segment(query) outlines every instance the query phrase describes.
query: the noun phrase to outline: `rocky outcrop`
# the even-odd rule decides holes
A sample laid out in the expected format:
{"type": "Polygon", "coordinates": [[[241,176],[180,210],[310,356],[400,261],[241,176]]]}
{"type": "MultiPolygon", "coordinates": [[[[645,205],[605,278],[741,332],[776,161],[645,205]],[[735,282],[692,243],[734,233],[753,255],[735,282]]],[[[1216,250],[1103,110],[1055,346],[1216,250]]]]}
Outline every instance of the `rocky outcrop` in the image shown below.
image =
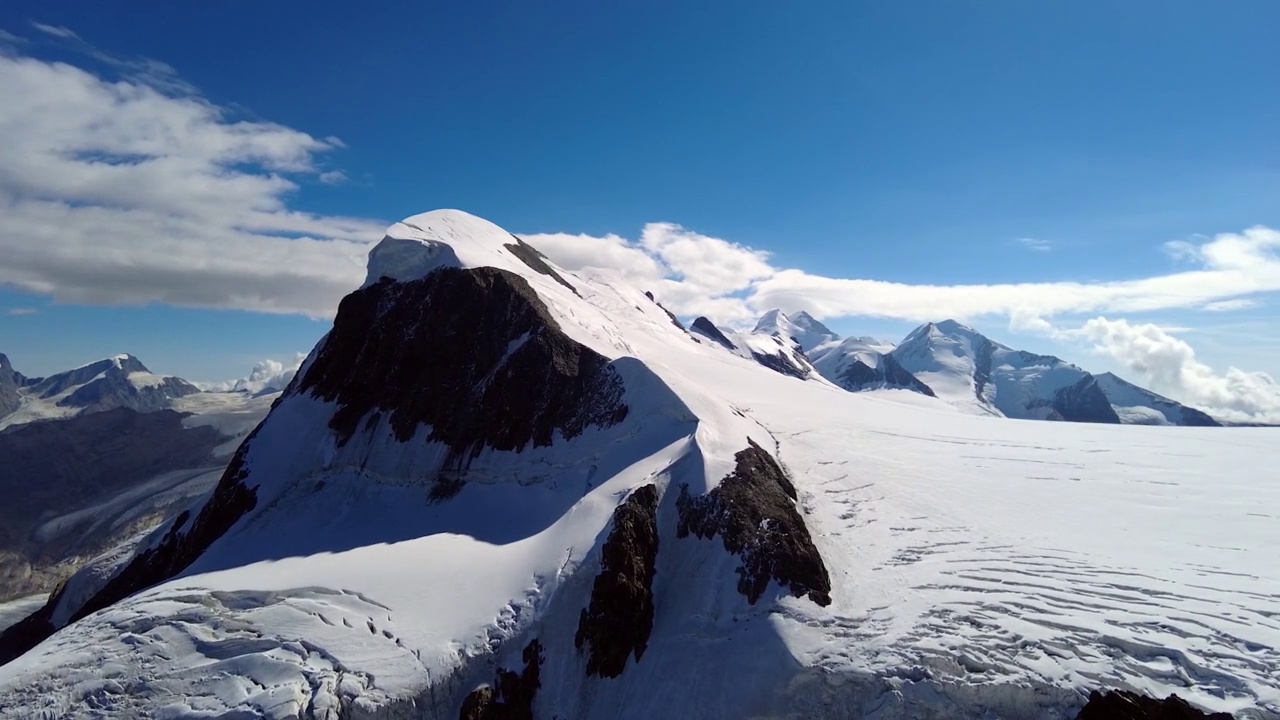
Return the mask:
{"type": "Polygon", "coordinates": [[[682,331],[686,331],[686,329],[677,317],[669,310],[659,302],[655,298],[652,292],[646,290],[645,294],[648,299],[652,301],[666,314],[673,325],[682,331]]]}
{"type": "Polygon", "coordinates": [[[539,273],[550,277],[575,294],[579,296],[578,290],[546,262],[546,256],[532,246],[526,243],[519,237],[512,235],[516,242],[504,245],[505,248],[532,269],[539,273]]]}
{"type": "Polygon", "coordinates": [[[529,445],[549,446],[557,433],[571,439],[590,426],[608,427],[626,418],[622,381],[606,358],[566,336],[524,277],[499,269],[486,267],[471,269],[442,268],[416,281],[396,282],[385,279],[350,294],[342,301],[333,328],[303,377],[295,382],[292,393],[310,393],[339,405],[329,424],[344,445],[367,416],[384,412],[398,440],[408,442],[423,425],[430,428],[428,439],[445,444],[452,452],[451,464],[461,467],[484,448],[518,451],[529,445]]]}
{"type": "Polygon", "coordinates": [[[891,355],[885,354],[879,356],[879,366],[872,368],[860,360],[853,360],[839,376],[833,379],[842,387],[851,391],[884,388],[905,388],[932,397],[936,397],[934,391],[908,371],[891,355]]]}
{"type": "Polygon", "coordinates": [[[705,540],[720,536],[726,550],[740,558],[738,590],[753,604],[763,595],[771,580],[787,588],[795,597],[806,596],[822,607],[830,604],[831,583],[827,570],[795,505],[797,495],[794,487],[771,455],[749,439],[749,447],[735,455],[736,469],[706,495],[694,498],[683,485],[677,503],[679,515],[678,536],[684,538],[691,533],[705,540]]]}
{"type": "Polygon", "coordinates": [[[730,350],[737,350],[737,346],[733,343],[708,319],[704,316],[700,316],[691,324],[691,329],[699,334],[704,336],[730,350]]]}
{"type": "Polygon", "coordinates": [[[1056,392],[1052,404],[1052,408],[1064,421],[1081,422],[1119,424],[1121,420],[1093,376],[1086,373],[1079,381],[1056,392]]]}
{"type": "Polygon", "coordinates": [[[644,653],[653,626],[655,609],[652,589],[658,549],[657,511],[658,493],[655,485],[645,485],[634,491],[614,512],[612,529],[602,548],[601,569],[595,580],[589,606],[582,611],[575,639],[576,646],[581,650],[586,646],[588,651],[586,674],[612,678],[619,676],[632,655],[638,663],[644,653]]]}
{"type": "Polygon", "coordinates": [[[1232,716],[1226,713],[1207,713],[1196,708],[1177,696],[1171,695],[1162,700],[1126,691],[1113,690],[1105,692],[1094,691],[1090,694],[1088,702],[1078,715],[1076,720],[1232,720],[1232,716]]]}
{"type": "Polygon", "coordinates": [[[459,715],[460,720],[534,720],[533,704],[537,690],[541,687],[540,674],[543,657],[541,644],[535,639],[523,650],[522,659],[525,665],[522,671],[499,670],[494,686],[484,686],[473,691],[465,697],[459,715]]]}
{"type": "Polygon", "coordinates": [[[809,372],[806,368],[799,365],[790,357],[781,350],[775,353],[763,353],[752,350],[751,354],[756,362],[778,373],[801,379],[808,379],[809,372]]]}
{"type": "Polygon", "coordinates": [[[18,390],[27,383],[27,379],[21,374],[14,370],[8,357],[0,352],[0,417],[9,414],[18,408],[21,402],[18,390]]]}

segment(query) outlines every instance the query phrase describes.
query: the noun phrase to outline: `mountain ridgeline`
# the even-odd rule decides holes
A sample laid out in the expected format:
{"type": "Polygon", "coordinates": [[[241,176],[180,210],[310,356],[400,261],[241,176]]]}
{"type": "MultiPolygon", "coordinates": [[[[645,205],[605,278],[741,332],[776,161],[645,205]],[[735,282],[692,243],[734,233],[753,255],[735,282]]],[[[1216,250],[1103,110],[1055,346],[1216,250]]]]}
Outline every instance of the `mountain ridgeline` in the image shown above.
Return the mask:
{"type": "MultiPolygon", "coordinates": [[[[1221,424],[1206,414],[1127,382],[1110,373],[1096,376],[1056,357],[1015,350],[990,339],[970,327],[951,320],[920,326],[898,344],[867,337],[842,338],[804,311],[789,316],[776,308],[763,316],[749,335],[719,329],[702,317],[693,327],[705,336],[727,344],[727,338],[764,335],[785,340],[800,351],[810,367],[827,380],[849,391],[903,389],[938,398],[967,412],[1011,418],[1093,423],[1216,426],[1221,424]]],[[[796,375],[807,363],[797,360],[783,372],[796,375]]],[[[773,368],[777,361],[767,357],[762,363],[773,368]]]]}

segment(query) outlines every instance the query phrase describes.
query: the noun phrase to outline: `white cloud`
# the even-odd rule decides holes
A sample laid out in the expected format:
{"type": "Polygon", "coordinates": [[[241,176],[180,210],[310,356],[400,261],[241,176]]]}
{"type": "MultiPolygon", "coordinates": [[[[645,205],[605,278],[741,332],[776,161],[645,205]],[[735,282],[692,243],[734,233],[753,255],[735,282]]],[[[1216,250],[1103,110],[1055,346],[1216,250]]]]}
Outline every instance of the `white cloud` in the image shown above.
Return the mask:
{"type": "MultiPolygon", "coordinates": [[[[319,215],[290,210],[286,200],[298,188],[293,176],[319,175],[316,157],[337,147],[335,142],[269,122],[237,120],[204,99],[183,94],[178,83],[155,83],[128,76],[115,82],[63,63],[0,55],[0,166],[0,284],[70,302],[105,304],[165,303],[177,305],[330,316],[339,298],[360,283],[368,245],[380,237],[386,223],[357,218],[319,215]]],[[[163,80],[167,65],[138,60],[128,65],[163,80]]]]}
{"type": "Polygon", "coordinates": [[[672,311],[685,316],[706,315],[722,323],[740,323],[754,320],[756,314],[739,294],[776,271],[768,264],[768,253],[718,238],[698,234],[673,223],[651,223],[644,226],[639,241],[632,242],[615,235],[599,238],[585,235],[543,234],[521,235],[560,266],[573,270],[591,267],[615,268],[635,284],[653,292],[672,311]]]}
{"type": "Polygon", "coordinates": [[[1267,373],[1247,372],[1231,366],[1223,375],[1196,359],[1195,351],[1189,344],[1153,324],[1131,324],[1127,321],[1096,317],[1070,333],[1092,341],[1098,350],[1107,353],[1130,369],[1143,375],[1154,390],[1169,395],[1218,417],[1232,421],[1280,423],[1280,387],[1267,373]]]}
{"type": "Polygon", "coordinates": [[[249,376],[245,378],[220,382],[199,384],[203,389],[212,392],[244,392],[255,395],[265,391],[283,391],[294,377],[307,355],[303,353],[297,353],[291,361],[283,362],[272,359],[267,359],[255,364],[249,376]]]}
{"type": "Polygon", "coordinates": [[[80,40],[79,36],[74,32],[66,27],[50,25],[37,22],[33,22],[32,26],[41,32],[54,37],[62,39],[71,39],[80,40]]]}
{"type": "Polygon", "coordinates": [[[347,175],[341,171],[327,171],[319,174],[317,178],[322,184],[335,185],[342,184],[348,180],[347,175]]]}
{"type": "Polygon", "coordinates": [[[1027,237],[1025,238],[1017,238],[1014,242],[1029,250],[1040,252],[1047,252],[1051,250],[1053,246],[1052,241],[1044,239],[1032,238],[1027,237]]]}
{"type": "Polygon", "coordinates": [[[14,308],[11,308],[5,311],[5,314],[9,316],[26,316],[38,314],[39,312],[38,308],[24,307],[18,307],[14,308]]]}
{"type": "Polygon", "coordinates": [[[1237,308],[1247,295],[1280,291],[1280,232],[1266,227],[1169,244],[1169,252],[1198,266],[1177,272],[1129,280],[1102,282],[1060,282],[976,285],[922,285],[871,279],[839,278],[771,266],[767,254],[728,241],[702,236],[674,225],[658,223],[646,225],[638,242],[612,235],[602,239],[581,235],[529,235],[528,240],[557,262],[571,269],[592,265],[617,267],[663,291],[661,299],[678,315],[694,315],[714,306],[720,314],[715,320],[728,323],[754,317],[771,308],[805,310],[821,318],[861,316],[920,322],[950,317],[969,320],[985,317],[1007,317],[1013,326],[1033,330],[1055,316],[1102,312],[1119,313],[1198,308],[1231,300],[1237,308]]]}
{"type": "Polygon", "coordinates": [[[1199,309],[1211,312],[1227,312],[1253,308],[1259,306],[1260,302],[1255,299],[1247,299],[1241,298],[1210,302],[1204,305],[1199,309]]]}

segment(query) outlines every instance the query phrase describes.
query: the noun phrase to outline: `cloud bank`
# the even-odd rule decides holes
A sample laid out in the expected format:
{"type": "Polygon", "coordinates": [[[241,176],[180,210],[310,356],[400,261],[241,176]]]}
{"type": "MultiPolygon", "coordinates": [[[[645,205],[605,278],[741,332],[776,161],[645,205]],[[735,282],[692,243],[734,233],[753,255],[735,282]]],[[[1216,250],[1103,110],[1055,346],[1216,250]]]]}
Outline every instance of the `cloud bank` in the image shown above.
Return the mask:
{"type": "Polygon", "coordinates": [[[285,362],[269,359],[258,362],[247,377],[238,379],[212,383],[200,383],[199,386],[204,390],[212,392],[243,392],[253,395],[269,391],[280,391],[284,390],[300,368],[306,357],[306,353],[297,353],[292,360],[285,362]]]}
{"type": "Polygon", "coordinates": [[[1190,405],[1207,409],[1220,418],[1228,421],[1280,423],[1280,385],[1265,373],[1247,372],[1231,366],[1224,374],[1218,374],[1211,368],[1197,360],[1193,347],[1153,324],[1131,324],[1125,320],[1109,320],[1103,316],[1087,321],[1081,328],[1070,332],[1081,336],[1094,343],[1097,349],[1108,354],[1130,369],[1147,377],[1153,390],[1176,397],[1190,405]]]}
{"type": "MultiPolygon", "coordinates": [[[[176,305],[329,316],[339,297],[359,284],[368,244],[380,238],[385,222],[299,212],[286,206],[301,177],[335,178],[320,159],[339,144],[272,123],[236,120],[225,110],[186,92],[168,65],[144,61],[117,61],[114,67],[129,71],[114,81],[67,64],[0,54],[0,192],[0,284],[74,303],[117,304],[166,303],[176,305]]],[[[75,43],[79,39],[60,28],[40,30],[75,43]]]]}

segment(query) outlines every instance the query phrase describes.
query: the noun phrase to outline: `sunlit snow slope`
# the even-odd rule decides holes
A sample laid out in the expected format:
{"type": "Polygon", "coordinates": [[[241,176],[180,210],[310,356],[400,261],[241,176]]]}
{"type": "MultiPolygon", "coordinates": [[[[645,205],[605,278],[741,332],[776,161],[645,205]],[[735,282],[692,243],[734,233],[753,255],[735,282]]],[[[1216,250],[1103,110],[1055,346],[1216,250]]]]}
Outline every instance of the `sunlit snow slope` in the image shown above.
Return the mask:
{"type": "MultiPolygon", "coordinates": [[[[1090,689],[1125,687],[1160,696],[1175,692],[1202,707],[1261,717],[1280,715],[1280,487],[1274,431],[1024,422],[961,414],[936,399],[905,392],[850,393],[829,383],[775,372],[703,334],[685,332],[653,301],[615,275],[564,272],[492,224],[457,211],[438,211],[398,222],[371,257],[369,282],[351,297],[270,415],[241,449],[208,504],[144,542],[152,551],[120,562],[115,583],[156,576],[161,583],[86,615],[0,669],[0,715],[20,717],[461,717],[498,717],[493,708],[522,709],[539,718],[958,717],[1074,718],[1090,689]]],[[[80,615],[63,602],[51,625],[80,615]]]]}

